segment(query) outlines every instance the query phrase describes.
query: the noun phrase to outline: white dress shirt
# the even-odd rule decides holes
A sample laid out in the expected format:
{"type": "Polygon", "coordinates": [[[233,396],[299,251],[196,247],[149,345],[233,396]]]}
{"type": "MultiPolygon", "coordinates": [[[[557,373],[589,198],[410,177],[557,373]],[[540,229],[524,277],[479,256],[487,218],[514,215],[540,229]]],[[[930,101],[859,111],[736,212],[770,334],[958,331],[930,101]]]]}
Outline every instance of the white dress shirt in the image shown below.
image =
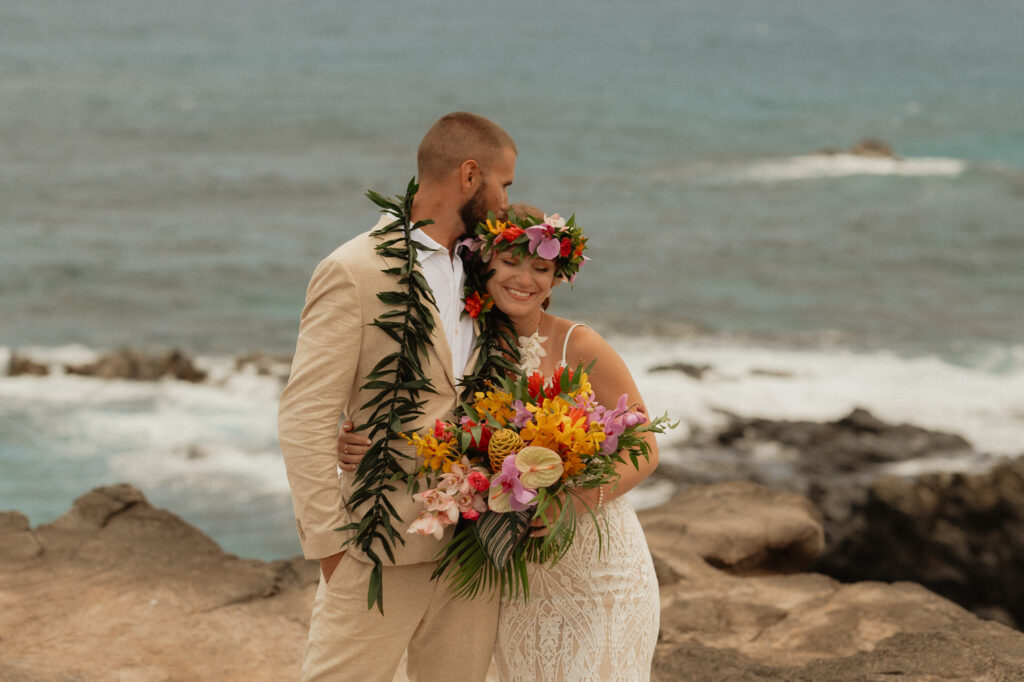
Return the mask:
{"type": "Polygon", "coordinates": [[[417,256],[424,276],[433,293],[440,317],[437,321],[441,324],[452,353],[452,369],[456,380],[461,379],[472,352],[474,341],[474,329],[471,317],[462,314],[464,308],[463,295],[465,276],[462,260],[457,255],[453,259],[446,249],[428,236],[421,228],[411,232],[412,240],[435,251],[418,251],[417,256]]]}

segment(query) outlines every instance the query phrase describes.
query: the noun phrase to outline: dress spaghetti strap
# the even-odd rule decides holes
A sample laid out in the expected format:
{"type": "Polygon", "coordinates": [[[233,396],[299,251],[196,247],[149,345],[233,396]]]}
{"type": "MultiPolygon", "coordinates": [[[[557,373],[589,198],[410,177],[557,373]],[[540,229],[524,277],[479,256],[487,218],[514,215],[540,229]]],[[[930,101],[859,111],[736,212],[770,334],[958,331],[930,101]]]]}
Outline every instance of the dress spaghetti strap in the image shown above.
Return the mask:
{"type": "Polygon", "coordinates": [[[566,366],[567,362],[566,354],[570,335],[575,328],[583,326],[589,328],[589,326],[585,324],[579,323],[574,323],[569,329],[566,333],[564,339],[561,361],[560,366],[566,366]]]}

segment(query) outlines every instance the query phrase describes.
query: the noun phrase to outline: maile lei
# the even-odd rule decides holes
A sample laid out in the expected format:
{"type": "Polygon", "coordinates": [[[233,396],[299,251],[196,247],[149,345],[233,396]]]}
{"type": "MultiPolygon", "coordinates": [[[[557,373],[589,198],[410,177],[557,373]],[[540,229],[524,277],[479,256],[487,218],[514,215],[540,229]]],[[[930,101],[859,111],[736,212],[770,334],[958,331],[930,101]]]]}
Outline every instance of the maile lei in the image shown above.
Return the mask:
{"type": "MultiPolygon", "coordinates": [[[[411,208],[418,186],[414,178],[408,183],[406,195],[390,199],[369,189],[367,195],[383,212],[394,216],[394,220],[370,234],[383,240],[374,248],[379,255],[397,264],[381,271],[395,278],[396,290],[379,292],[377,298],[393,308],[370,323],[396,342],[398,349],[380,360],[367,377],[360,390],[371,396],[359,409],[374,408],[368,420],[355,430],[366,430],[371,444],[354,477],[355,488],[347,503],[353,509],[368,505],[361,519],[336,530],[355,532],[345,543],[357,546],[372,562],[367,599],[368,609],[376,605],[383,614],[383,559],[371,546],[377,540],[390,561],[394,563],[394,547],[405,542],[394,521],[403,522],[387,497],[403,480],[414,492],[416,484],[415,474],[407,474],[400,463],[410,457],[394,446],[408,425],[424,414],[420,392],[437,393],[424,372],[425,360],[435,322],[431,310],[436,304],[431,290],[417,264],[417,250],[426,249],[412,240],[411,231],[434,223],[430,220],[411,222],[411,208]]],[[[480,320],[480,331],[476,344],[481,351],[472,373],[464,375],[462,397],[464,401],[518,363],[510,321],[498,310],[492,315],[480,320]]],[[[478,262],[467,267],[467,284],[482,292],[488,275],[485,268],[478,262]]]]}

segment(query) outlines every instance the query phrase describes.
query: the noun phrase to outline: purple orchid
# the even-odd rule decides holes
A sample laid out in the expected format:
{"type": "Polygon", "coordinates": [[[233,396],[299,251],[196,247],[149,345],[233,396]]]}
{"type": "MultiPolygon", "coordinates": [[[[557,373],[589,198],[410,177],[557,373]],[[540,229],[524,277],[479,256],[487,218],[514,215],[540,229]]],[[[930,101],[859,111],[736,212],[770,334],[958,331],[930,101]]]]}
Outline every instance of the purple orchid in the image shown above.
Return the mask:
{"type": "Polygon", "coordinates": [[[491,491],[489,497],[489,507],[495,511],[501,511],[499,500],[503,497],[507,497],[507,502],[512,511],[521,511],[527,508],[536,496],[536,492],[525,488],[520,480],[520,472],[516,465],[516,454],[510,454],[503,460],[501,472],[491,480],[491,491]]]}
{"type": "Polygon", "coordinates": [[[533,415],[525,406],[521,400],[515,400],[511,406],[515,412],[513,419],[513,423],[520,429],[524,428],[532,419],[533,415]]]}
{"type": "Polygon", "coordinates": [[[555,236],[555,228],[546,224],[542,224],[526,228],[524,232],[529,238],[528,248],[530,253],[547,260],[553,260],[559,256],[561,246],[559,241],[555,236]]]}
{"type": "Polygon", "coordinates": [[[606,437],[601,446],[601,453],[606,454],[614,453],[618,448],[618,438],[627,428],[644,424],[647,420],[646,415],[636,410],[628,409],[628,396],[624,394],[619,397],[616,407],[610,410],[602,406],[595,409],[591,416],[591,420],[599,422],[606,437]]]}

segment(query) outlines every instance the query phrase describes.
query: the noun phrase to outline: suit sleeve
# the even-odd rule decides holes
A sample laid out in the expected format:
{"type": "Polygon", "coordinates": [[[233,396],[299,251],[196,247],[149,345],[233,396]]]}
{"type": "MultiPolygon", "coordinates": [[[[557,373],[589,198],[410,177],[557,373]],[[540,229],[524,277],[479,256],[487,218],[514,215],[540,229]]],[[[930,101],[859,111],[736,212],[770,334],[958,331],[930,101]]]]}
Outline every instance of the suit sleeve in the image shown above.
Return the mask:
{"type": "Polygon", "coordinates": [[[302,314],[297,344],[289,379],[280,399],[278,421],[279,439],[290,485],[300,541],[306,558],[317,559],[337,553],[345,536],[333,530],[351,521],[342,499],[337,470],[336,443],[339,419],[347,403],[356,376],[362,330],[361,305],[355,278],[344,262],[329,258],[319,264],[310,281],[302,314]]]}

